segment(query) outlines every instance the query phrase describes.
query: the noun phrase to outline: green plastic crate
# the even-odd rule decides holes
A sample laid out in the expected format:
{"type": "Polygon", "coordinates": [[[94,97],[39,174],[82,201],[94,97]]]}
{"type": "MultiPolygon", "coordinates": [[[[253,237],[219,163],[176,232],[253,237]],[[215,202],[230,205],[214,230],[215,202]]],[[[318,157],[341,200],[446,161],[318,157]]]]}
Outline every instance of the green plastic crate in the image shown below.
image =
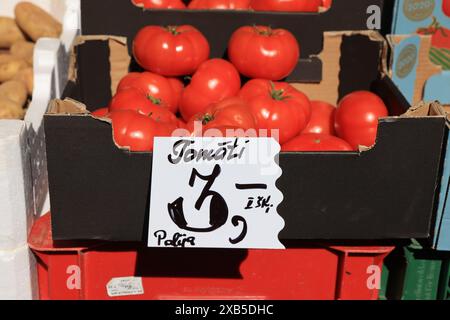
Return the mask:
{"type": "Polygon", "coordinates": [[[431,250],[425,250],[418,242],[414,241],[408,247],[398,248],[385,260],[383,275],[382,287],[380,291],[380,300],[450,300],[450,253],[446,252],[439,252],[431,250]]]}

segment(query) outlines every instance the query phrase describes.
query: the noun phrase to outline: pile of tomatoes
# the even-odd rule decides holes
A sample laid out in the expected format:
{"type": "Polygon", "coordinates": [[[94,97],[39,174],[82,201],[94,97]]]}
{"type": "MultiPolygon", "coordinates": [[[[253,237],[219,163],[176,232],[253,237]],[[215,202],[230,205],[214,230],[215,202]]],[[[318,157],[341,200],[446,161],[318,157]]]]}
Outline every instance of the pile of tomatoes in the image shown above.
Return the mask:
{"type": "Polygon", "coordinates": [[[139,5],[149,9],[190,9],[194,10],[205,9],[228,10],[244,10],[267,11],[319,12],[320,6],[326,9],[331,6],[333,0],[192,0],[188,1],[178,0],[131,0],[135,5],[139,5]],[[188,5],[185,4],[187,1],[188,5]]]}
{"type": "Polygon", "coordinates": [[[388,112],[382,100],[371,92],[361,91],[352,93],[342,99],[337,108],[325,102],[311,100],[293,85],[281,81],[291,74],[296,67],[300,56],[300,46],[296,39],[288,30],[259,26],[243,26],[234,32],[228,43],[228,61],[223,59],[210,59],[210,45],[204,35],[193,26],[147,26],[139,31],[133,42],[133,53],[136,60],[146,71],[129,73],[120,81],[116,93],[107,107],[94,112],[94,116],[111,118],[115,141],[119,146],[128,147],[132,151],[153,151],[153,138],[163,136],[236,136],[273,137],[278,139],[284,151],[355,151],[360,145],[370,147],[375,143],[379,118],[388,116],[388,112]],[[242,84],[241,75],[248,79],[242,84]]]}

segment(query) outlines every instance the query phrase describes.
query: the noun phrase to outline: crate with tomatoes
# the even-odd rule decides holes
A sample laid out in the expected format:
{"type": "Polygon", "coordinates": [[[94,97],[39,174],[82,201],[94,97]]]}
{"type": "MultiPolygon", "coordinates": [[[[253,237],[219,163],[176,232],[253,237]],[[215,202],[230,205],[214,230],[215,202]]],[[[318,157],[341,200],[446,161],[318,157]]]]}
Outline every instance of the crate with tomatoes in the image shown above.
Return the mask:
{"type": "MultiPolygon", "coordinates": [[[[332,22],[320,14],[306,14],[300,19],[281,15],[276,19],[252,13],[238,17],[228,11],[217,15],[213,25],[209,12],[167,11],[157,13],[121,7],[127,23],[111,23],[116,5],[111,10],[111,16],[96,25],[92,9],[105,4],[101,0],[82,2],[84,36],[75,48],[74,78],[65,91],[66,100],[54,100],[45,119],[53,234],[54,240],[97,239],[123,241],[145,241],[151,185],[153,138],[174,134],[196,136],[228,134],[242,136],[274,133],[283,149],[279,159],[283,174],[277,183],[285,198],[278,210],[287,224],[279,236],[283,240],[343,240],[428,238],[430,233],[444,137],[445,120],[439,104],[421,104],[412,108],[385,73],[386,42],[376,31],[355,31],[359,24],[351,21],[348,31],[327,31],[332,22]],[[309,28],[303,27],[308,20],[311,24],[309,28]],[[97,36],[93,34],[108,34],[112,36],[97,36]]],[[[344,1],[335,1],[336,8],[345,8],[344,1]]]]}

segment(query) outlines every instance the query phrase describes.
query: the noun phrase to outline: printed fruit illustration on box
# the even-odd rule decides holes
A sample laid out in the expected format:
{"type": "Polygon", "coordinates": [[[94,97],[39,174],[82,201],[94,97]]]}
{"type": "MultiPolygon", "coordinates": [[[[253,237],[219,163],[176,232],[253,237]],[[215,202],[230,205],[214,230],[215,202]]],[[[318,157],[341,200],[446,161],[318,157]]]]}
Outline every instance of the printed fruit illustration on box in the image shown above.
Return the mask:
{"type": "Polygon", "coordinates": [[[427,35],[432,35],[432,48],[430,52],[430,59],[434,64],[442,65],[444,70],[450,70],[450,29],[443,27],[436,17],[432,17],[432,22],[429,27],[423,28],[419,28],[417,31],[418,34],[427,35]]]}
{"type": "Polygon", "coordinates": [[[432,37],[432,48],[430,52],[430,60],[434,63],[442,66],[444,70],[450,70],[450,0],[398,0],[399,12],[395,22],[394,20],[394,34],[406,34],[415,33],[432,37]]]}

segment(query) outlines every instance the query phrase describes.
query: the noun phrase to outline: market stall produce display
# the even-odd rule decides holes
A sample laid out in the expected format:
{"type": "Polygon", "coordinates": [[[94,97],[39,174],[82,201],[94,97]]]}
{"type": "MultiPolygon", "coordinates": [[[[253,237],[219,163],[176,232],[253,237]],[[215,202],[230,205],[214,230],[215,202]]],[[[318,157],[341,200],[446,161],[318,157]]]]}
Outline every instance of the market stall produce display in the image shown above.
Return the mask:
{"type": "Polygon", "coordinates": [[[450,0],[63,0],[0,0],[0,223],[0,275],[0,297],[52,299],[265,299],[450,299],[449,256],[449,248],[450,212],[445,202],[450,195],[448,92],[441,89],[448,74],[448,44],[450,0]]]}

